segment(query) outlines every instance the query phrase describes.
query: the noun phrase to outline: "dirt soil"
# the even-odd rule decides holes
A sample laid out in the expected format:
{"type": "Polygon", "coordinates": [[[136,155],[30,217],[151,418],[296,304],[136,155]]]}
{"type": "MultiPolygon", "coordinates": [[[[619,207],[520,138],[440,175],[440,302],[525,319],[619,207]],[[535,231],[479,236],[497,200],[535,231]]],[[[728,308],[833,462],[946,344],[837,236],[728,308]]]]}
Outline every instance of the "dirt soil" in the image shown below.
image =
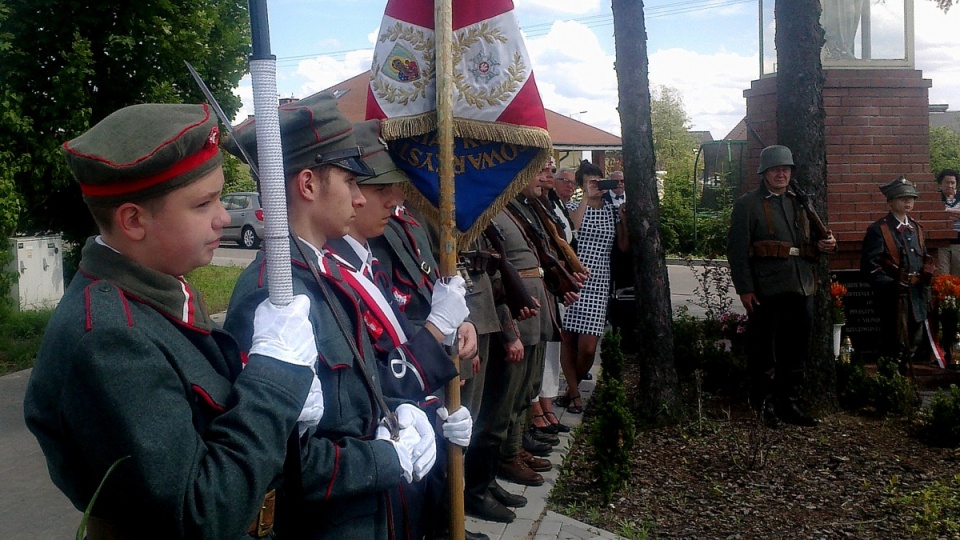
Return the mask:
{"type": "MultiPolygon", "coordinates": [[[[824,417],[821,425],[810,429],[790,426],[777,430],[765,429],[745,407],[716,401],[703,404],[702,414],[692,413],[684,426],[639,432],[633,454],[633,476],[605,506],[589,472],[594,460],[582,434],[569,453],[561,479],[550,500],[551,509],[614,533],[637,538],[721,538],[725,539],[810,538],[917,538],[911,527],[921,522],[922,504],[903,504],[902,496],[927,488],[935,481],[949,482],[960,470],[960,451],[929,447],[908,435],[909,421],[839,413],[824,417]]],[[[625,373],[637,373],[628,357],[625,373]]],[[[956,532],[932,537],[960,538],[956,532]]],[[[638,386],[627,376],[627,389],[638,386]]],[[[586,424],[593,413],[588,406],[586,424]]]]}

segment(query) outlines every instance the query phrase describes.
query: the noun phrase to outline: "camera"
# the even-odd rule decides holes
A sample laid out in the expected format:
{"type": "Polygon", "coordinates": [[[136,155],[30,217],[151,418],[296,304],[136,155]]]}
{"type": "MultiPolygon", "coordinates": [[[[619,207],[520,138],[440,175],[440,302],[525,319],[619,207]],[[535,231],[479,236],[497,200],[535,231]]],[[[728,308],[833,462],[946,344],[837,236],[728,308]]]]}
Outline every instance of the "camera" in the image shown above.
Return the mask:
{"type": "Polygon", "coordinates": [[[614,179],[604,179],[597,182],[598,189],[603,190],[610,190],[615,189],[619,186],[619,181],[614,179]]]}

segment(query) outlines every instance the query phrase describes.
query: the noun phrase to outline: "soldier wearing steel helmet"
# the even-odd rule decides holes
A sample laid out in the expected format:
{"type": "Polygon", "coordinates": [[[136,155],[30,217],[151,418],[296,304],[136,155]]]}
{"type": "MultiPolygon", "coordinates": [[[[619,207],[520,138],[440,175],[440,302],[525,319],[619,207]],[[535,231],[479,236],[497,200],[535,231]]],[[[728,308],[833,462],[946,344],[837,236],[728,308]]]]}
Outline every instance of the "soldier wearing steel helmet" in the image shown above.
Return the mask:
{"type": "Polygon", "coordinates": [[[727,246],[727,252],[734,286],[749,317],[748,337],[748,361],[751,379],[751,402],[762,413],[766,425],[777,428],[782,421],[803,426],[813,426],[818,423],[800,405],[805,359],[808,355],[810,334],[812,326],[817,260],[820,254],[836,251],[836,241],[832,235],[822,238],[813,237],[807,216],[790,184],[795,167],[791,150],[779,144],[762,149],[758,173],[762,178],[761,186],[737,199],[733,208],[727,246]]]}

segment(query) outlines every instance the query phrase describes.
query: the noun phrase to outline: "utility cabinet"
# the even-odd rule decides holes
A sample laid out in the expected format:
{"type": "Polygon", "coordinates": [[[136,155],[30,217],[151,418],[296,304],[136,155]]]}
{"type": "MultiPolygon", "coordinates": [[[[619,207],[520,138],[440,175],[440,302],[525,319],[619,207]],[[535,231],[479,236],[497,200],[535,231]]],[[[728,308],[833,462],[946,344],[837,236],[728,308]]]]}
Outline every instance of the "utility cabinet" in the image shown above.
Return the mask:
{"type": "Polygon", "coordinates": [[[11,296],[16,306],[22,311],[36,310],[56,307],[64,292],[64,281],[62,255],[62,238],[58,235],[51,236],[10,238],[10,243],[13,254],[13,260],[8,270],[16,274],[11,289],[11,296]]]}

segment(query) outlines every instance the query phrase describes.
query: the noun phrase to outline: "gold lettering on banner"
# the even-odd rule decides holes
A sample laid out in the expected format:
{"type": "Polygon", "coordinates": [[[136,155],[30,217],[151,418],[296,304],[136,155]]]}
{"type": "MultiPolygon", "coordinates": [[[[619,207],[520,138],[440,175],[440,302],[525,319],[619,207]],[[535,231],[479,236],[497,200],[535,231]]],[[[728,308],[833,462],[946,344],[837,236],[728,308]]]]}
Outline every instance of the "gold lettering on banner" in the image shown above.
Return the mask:
{"type": "MultiPolygon", "coordinates": [[[[462,174],[469,169],[479,171],[495,168],[518,159],[521,151],[517,145],[504,143],[498,147],[485,152],[481,152],[458,156],[454,156],[454,168],[456,174],[462,174]]],[[[439,171],[439,158],[437,154],[408,142],[402,142],[393,147],[396,156],[412,167],[431,172],[439,171]]],[[[416,142],[423,142],[422,139],[416,142]]]]}

